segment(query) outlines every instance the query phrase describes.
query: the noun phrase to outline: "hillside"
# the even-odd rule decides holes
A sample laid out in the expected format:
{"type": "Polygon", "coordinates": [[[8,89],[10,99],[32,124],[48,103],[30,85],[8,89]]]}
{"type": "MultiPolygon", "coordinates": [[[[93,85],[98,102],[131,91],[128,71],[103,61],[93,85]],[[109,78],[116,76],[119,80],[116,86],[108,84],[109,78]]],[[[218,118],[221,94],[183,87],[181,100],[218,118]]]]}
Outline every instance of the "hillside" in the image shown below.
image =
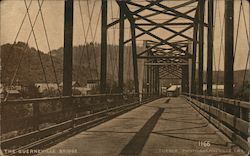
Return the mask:
{"type": "MultiPolygon", "coordinates": [[[[16,80],[23,84],[31,83],[36,82],[40,82],[44,81],[43,73],[42,70],[38,55],[38,52],[33,48],[27,47],[29,48],[24,48],[26,47],[25,43],[19,42],[13,46],[10,44],[6,44],[1,46],[1,57],[2,75],[2,79],[1,79],[3,83],[7,83],[9,84],[16,70],[21,59],[22,57],[22,60],[20,64],[20,67],[17,73],[16,80]]],[[[51,63],[49,55],[42,53],[44,52],[39,52],[40,55],[42,60],[48,81],[53,82],[54,80],[53,72],[51,67],[51,63]]],[[[58,75],[59,73],[59,78],[62,69],[62,65],[59,60],[54,58],[55,68],[58,75]]]]}
{"type": "MultiPolygon", "coordinates": [[[[38,55],[38,53],[35,48],[29,47],[25,50],[26,45],[22,42],[19,42],[13,45],[13,48],[11,44],[6,44],[1,46],[1,53],[2,77],[1,79],[3,83],[9,84],[18,65],[19,60],[23,57],[16,78],[17,82],[23,84],[28,84],[36,82],[45,82],[44,76],[40,61],[38,55]]],[[[73,49],[73,80],[78,80],[82,85],[86,84],[86,81],[90,79],[98,79],[100,68],[100,44],[91,44],[76,46],[73,49]]],[[[117,79],[118,53],[118,46],[108,45],[108,79],[117,79]]],[[[59,82],[62,82],[63,66],[63,48],[59,48],[51,52],[54,63],[57,76],[59,82]]],[[[45,71],[48,82],[55,82],[55,78],[52,66],[50,55],[42,52],[38,52],[41,56],[42,62],[44,66],[45,71]]],[[[130,47],[125,47],[125,79],[132,79],[132,71],[128,67],[132,67],[132,63],[130,47]],[[130,77],[128,74],[130,70],[130,77]]],[[[238,70],[240,71],[235,71],[234,78],[236,84],[242,84],[244,74],[244,70],[238,70]]],[[[213,74],[213,78],[214,82],[217,82],[217,75],[218,77],[218,84],[223,84],[223,71],[215,71],[213,74]]],[[[249,70],[246,75],[246,79],[249,79],[249,70]]],[[[206,82],[206,74],[204,71],[204,82],[206,82]]]]}
{"type": "MultiPolygon", "coordinates": [[[[223,84],[224,82],[224,71],[214,71],[213,74],[213,83],[223,84]]],[[[245,72],[245,70],[238,70],[234,72],[234,80],[235,84],[242,83],[243,83],[244,76],[245,72]]],[[[247,70],[246,73],[245,77],[245,81],[249,81],[250,74],[250,70],[247,70]]],[[[206,72],[204,72],[204,83],[206,83],[206,72]]]]}
{"type": "MultiPolygon", "coordinates": [[[[1,46],[1,64],[2,68],[1,77],[2,83],[10,84],[10,82],[18,66],[20,59],[22,59],[19,70],[18,70],[15,83],[24,84],[24,85],[33,83],[38,82],[45,82],[45,78],[43,72],[40,59],[39,59],[38,52],[35,48],[29,47],[29,45],[26,49],[26,44],[22,42],[19,42],[13,45],[7,44],[1,46]]],[[[79,81],[82,85],[86,84],[86,81],[90,79],[98,79],[99,75],[100,67],[100,44],[88,44],[86,45],[75,46],[73,49],[73,80],[79,81]]],[[[117,80],[118,52],[118,46],[108,45],[108,69],[110,68],[112,70],[108,70],[108,79],[115,77],[117,80]]],[[[55,65],[55,69],[57,76],[59,82],[62,82],[63,70],[63,48],[59,48],[51,51],[52,58],[55,65]]],[[[52,66],[52,62],[49,54],[43,52],[39,52],[40,54],[48,82],[54,82],[56,81],[52,66]]],[[[126,47],[125,50],[126,51],[125,56],[126,61],[125,66],[128,67],[128,66],[132,67],[132,62],[129,58],[130,53],[130,47],[126,47]]],[[[128,68],[124,71],[127,72],[128,68]]]]}

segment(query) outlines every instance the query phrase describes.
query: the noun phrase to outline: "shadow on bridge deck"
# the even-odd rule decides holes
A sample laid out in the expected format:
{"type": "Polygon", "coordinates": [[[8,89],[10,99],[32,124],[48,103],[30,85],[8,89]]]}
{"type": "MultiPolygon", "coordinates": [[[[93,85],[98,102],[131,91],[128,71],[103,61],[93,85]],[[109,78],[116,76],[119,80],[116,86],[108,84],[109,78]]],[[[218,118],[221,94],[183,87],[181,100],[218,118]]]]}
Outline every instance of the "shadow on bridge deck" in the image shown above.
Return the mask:
{"type": "MultiPolygon", "coordinates": [[[[245,155],[242,151],[228,140],[217,130],[212,126],[182,98],[178,97],[179,98],[172,98],[168,103],[167,98],[162,98],[142,106],[118,117],[74,136],[48,149],[51,153],[56,152],[50,155],[66,155],[93,156],[100,155],[104,156],[129,155],[141,155],[146,156],[169,155],[173,156],[186,155],[198,156],[203,155],[215,156],[222,155],[245,155]]],[[[40,154],[41,155],[48,155],[48,153],[40,154]]]]}

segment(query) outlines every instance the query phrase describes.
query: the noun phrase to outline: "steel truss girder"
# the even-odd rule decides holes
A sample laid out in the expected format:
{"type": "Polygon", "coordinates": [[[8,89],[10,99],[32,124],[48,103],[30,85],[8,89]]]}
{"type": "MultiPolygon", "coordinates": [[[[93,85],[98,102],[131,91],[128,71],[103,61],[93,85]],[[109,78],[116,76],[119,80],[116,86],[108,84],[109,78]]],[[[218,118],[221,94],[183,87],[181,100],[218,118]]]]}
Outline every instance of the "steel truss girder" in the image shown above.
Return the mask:
{"type": "MultiPolygon", "coordinates": [[[[168,21],[166,21],[158,24],[164,25],[168,24],[173,21],[179,19],[177,18],[181,18],[177,16],[172,18],[167,20],[168,21]]],[[[153,27],[148,30],[150,32],[160,27],[160,25],[157,25],[153,27]]],[[[190,13],[198,9],[194,8],[189,10],[183,13],[187,14],[190,13]]],[[[141,33],[137,35],[136,34],[136,38],[143,36],[143,35],[147,33],[143,32],[141,33]]],[[[131,41],[131,39],[127,40],[126,39],[125,44],[131,41]]]]}
{"type": "Polygon", "coordinates": [[[141,30],[142,31],[146,32],[146,34],[150,35],[150,36],[155,38],[160,41],[166,44],[167,45],[168,45],[177,50],[181,52],[185,53],[185,51],[183,49],[179,48],[173,44],[169,42],[167,41],[169,40],[165,40],[149,32],[148,31],[141,28],[135,25],[137,29],[141,30]]]}
{"type": "MultiPolygon", "coordinates": [[[[160,25],[167,26],[184,26],[191,25],[194,23],[188,22],[190,23],[187,22],[183,23],[185,22],[181,23],[172,23],[162,24],[160,25]]],[[[155,26],[155,24],[153,23],[136,23],[136,25],[141,26],[155,26]]]]}
{"type": "Polygon", "coordinates": [[[175,34],[171,36],[166,38],[166,39],[163,40],[158,43],[155,44],[142,52],[137,55],[140,56],[150,51],[154,48],[158,46],[163,44],[169,40],[174,38],[184,32],[192,28],[194,26],[189,26],[187,27],[175,34]]]}
{"type": "MultiPolygon", "coordinates": [[[[180,4],[176,6],[172,7],[175,9],[177,9],[191,4],[197,2],[197,0],[191,0],[182,4],[180,4]]],[[[152,13],[145,16],[143,17],[150,17],[161,14],[158,12],[154,12],[156,13],[152,13]]],[[[130,1],[126,3],[129,3],[127,4],[133,5],[139,7],[144,7],[144,6],[134,3],[130,1]]]]}
{"type": "MultiPolygon", "coordinates": [[[[184,13],[181,12],[176,10],[179,6],[179,8],[199,1],[196,1],[192,0],[179,5],[175,8],[174,7],[170,8],[159,3],[163,1],[159,0],[157,1],[151,2],[147,5],[145,6],[129,1],[124,1],[122,2],[126,9],[128,14],[126,15],[130,18],[129,20],[133,19],[133,22],[135,22],[135,18],[138,17],[136,20],[138,19],[142,19],[148,22],[150,22],[150,25],[155,25],[154,27],[148,30],[143,29],[143,28],[135,23],[135,27],[143,33],[140,34],[135,36],[136,38],[146,34],[160,41],[160,42],[150,47],[144,51],[139,54],[138,53],[138,58],[146,58],[144,57],[140,57],[144,54],[161,45],[167,45],[173,48],[173,49],[168,52],[169,53],[176,51],[175,50],[185,54],[187,53],[186,50],[181,49],[184,47],[179,47],[168,41],[178,36],[184,37],[186,39],[190,41],[194,41],[192,40],[194,39],[186,35],[184,35],[184,32],[192,28],[193,28],[193,23],[189,25],[184,29],[178,32],[172,29],[168,28],[165,24],[171,24],[171,22],[181,17],[184,18],[191,20],[193,22],[199,20],[194,17],[192,17],[186,13],[186,12],[190,13],[196,10],[197,12],[197,8],[192,8],[194,9],[189,10],[184,13]],[[157,23],[152,20],[148,19],[149,16],[145,17],[138,14],[138,13],[143,11],[146,10],[156,11],[156,15],[160,14],[159,10],[153,10],[149,8],[153,6],[157,6],[166,10],[164,13],[169,12],[173,12],[175,17],[162,23],[157,23]],[[158,28],[162,28],[167,31],[174,33],[174,34],[166,39],[164,39],[150,32],[158,28]],[[127,5],[128,4],[133,5],[139,7],[141,8],[134,11],[130,11],[127,5]]],[[[164,55],[164,52],[160,54],[164,55]]],[[[127,42],[131,40],[131,39],[127,41],[124,42],[127,42]]],[[[184,56],[179,56],[182,57],[184,56]]]]}
{"type": "Polygon", "coordinates": [[[181,74],[181,68],[182,70],[181,66],[177,65],[170,65],[168,66],[161,66],[160,69],[164,69],[165,71],[169,71],[174,72],[180,74],[181,74]]]}
{"type": "Polygon", "coordinates": [[[165,62],[167,63],[145,63],[146,66],[163,66],[176,65],[178,66],[183,65],[188,65],[188,63],[183,63],[185,62],[181,63],[169,63],[165,62]]]}
{"type": "MultiPolygon", "coordinates": [[[[153,21],[143,17],[144,16],[139,15],[135,15],[139,17],[140,17],[146,21],[150,22],[150,23],[155,25],[158,26],[160,27],[158,28],[162,28],[173,33],[177,33],[177,31],[171,29],[162,24],[157,23],[153,21]]],[[[180,34],[180,36],[184,38],[192,41],[193,39],[192,38],[187,36],[183,34],[180,34]]],[[[150,31],[145,30],[141,28],[136,24],[138,29],[141,30],[146,33],[150,31]]],[[[186,26],[193,26],[193,23],[190,24],[190,23],[186,26]]],[[[170,24],[169,22],[168,24],[170,24]]]]}
{"type": "Polygon", "coordinates": [[[181,79],[181,74],[180,69],[175,70],[177,69],[173,69],[170,67],[171,68],[167,67],[161,67],[160,70],[160,76],[161,78],[164,77],[168,74],[169,74],[177,78],[181,79]]]}
{"type": "Polygon", "coordinates": [[[164,71],[170,71],[173,72],[171,71],[175,72],[179,74],[181,74],[180,69],[181,71],[181,66],[177,65],[170,65],[168,66],[161,66],[160,69],[164,69],[164,71]]]}

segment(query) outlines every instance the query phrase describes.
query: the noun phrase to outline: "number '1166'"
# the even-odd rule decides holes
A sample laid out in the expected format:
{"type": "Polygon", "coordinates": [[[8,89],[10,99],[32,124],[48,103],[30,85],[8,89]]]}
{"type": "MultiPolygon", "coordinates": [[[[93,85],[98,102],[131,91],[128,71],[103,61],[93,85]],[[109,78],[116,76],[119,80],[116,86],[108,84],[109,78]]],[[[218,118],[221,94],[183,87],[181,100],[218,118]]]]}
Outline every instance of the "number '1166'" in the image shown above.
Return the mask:
{"type": "Polygon", "coordinates": [[[199,140],[198,145],[204,147],[209,147],[211,145],[210,142],[211,141],[200,141],[199,140]]]}

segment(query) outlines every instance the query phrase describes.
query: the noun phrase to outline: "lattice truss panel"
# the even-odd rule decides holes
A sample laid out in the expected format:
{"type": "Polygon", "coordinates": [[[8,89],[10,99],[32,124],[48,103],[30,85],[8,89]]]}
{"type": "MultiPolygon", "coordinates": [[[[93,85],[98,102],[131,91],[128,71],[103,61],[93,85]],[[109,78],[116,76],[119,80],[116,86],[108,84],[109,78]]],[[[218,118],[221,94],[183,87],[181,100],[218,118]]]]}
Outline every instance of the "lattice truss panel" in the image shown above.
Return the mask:
{"type": "MultiPolygon", "coordinates": [[[[160,70],[164,70],[168,69],[168,73],[173,73],[173,68],[167,65],[174,65],[179,69],[175,72],[179,72],[181,71],[178,67],[187,63],[188,58],[192,58],[192,54],[190,52],[190,45],[194,40],[193,38],[194,26],[198,21],[198,8],[199,3],[198,0],[116,0],[120,7],[136,31],[136,35],[135,36],[136,40],[146,40],[146,49],[136,54],[138,58],[143,58],[147,59],[147,63],[154,62],[154,65],[161,65],[160,70]]],[[[175,77],[180,77],[180,73],[174,73],[175,77]]],[[[124,42],[127,43],[133,39],[130,39],[124,42]]]]}

